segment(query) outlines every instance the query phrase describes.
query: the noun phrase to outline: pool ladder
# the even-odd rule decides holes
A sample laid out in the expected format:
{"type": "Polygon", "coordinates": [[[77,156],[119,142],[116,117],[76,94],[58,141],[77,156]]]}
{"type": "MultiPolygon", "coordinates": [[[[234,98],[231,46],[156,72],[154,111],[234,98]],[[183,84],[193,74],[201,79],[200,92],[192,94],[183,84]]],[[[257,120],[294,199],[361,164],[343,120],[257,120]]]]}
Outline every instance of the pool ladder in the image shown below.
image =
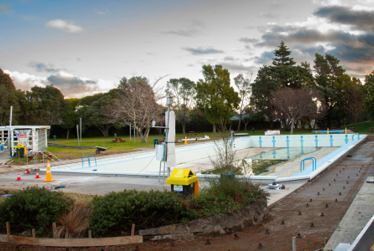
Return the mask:
{"type": "Polygon", "coordinates": [[[308,160],[312,160],[312,171],[316,170],[317,166],[317,161],[315,157],[310,157],[303,159],[300,163],[300,172],[304,171],[305,167],[305,161],[308,160]]]}
{"type": "Polygon", "coordinates": [[[82,169],[84,166],[84,158],[87,158],[88,162],[88,167],[91,167],[90,161],[90,157],[93,157],[95,160],[95,166],[97,166],[97,162],[96,157],[92,155],[87,155],[89,156],[82,156],[81,161],[82,159],[82,169]]]}

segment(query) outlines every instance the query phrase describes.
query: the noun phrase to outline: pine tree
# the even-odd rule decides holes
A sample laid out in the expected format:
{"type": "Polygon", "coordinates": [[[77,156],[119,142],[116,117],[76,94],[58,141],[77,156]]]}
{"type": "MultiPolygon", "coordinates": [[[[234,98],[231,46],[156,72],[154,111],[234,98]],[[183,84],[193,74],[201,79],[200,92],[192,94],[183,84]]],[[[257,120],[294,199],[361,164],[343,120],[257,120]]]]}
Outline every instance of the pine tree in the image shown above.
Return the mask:
{"type": "Polygon", "coordinates": [[[286,47],[283,41],[282,41],[280,45],[281,46],[278,46],[279,49],[274,51],[275,57],[277,58],[273,58],[273,60],[272,64],[275,66],[292,66],[296,64],[296,63],[293,59],[293,58],[288,57],[291,53],[287,46],[286,47]]]}

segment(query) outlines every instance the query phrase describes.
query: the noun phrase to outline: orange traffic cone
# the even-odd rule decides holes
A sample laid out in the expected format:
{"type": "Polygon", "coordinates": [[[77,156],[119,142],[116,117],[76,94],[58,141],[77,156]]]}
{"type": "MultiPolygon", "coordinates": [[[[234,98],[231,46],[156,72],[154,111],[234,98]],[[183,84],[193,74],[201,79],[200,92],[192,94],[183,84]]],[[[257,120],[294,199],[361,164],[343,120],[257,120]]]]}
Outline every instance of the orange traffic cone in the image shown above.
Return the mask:
{"type": "Polygon", "coordinates": [[[25,169],[27,170],[23,173],[26,174],[30,174],[30,170],[29,169],[25,169]]]}
{"type": "Polygon", "coordinates": [[[185,135],[185,139],[184,144],[188,144],[187,141],[187,137],[185,135]]]}
{"type": "Polygon", "coordinates": [[[41,178],[40,177],[38,173],[37,171],[36,176],[35,178],[37,179],[41,178]]]}
{"type": "Polygon", "coordinates": [[[18,176],[16,180],[17,181],[21,181],[21,178],[19,173],[18,176]]]}
{"type": "Polygon", "coordinates": [[[48,160],[47,164],[46,177],[44,181],[45,182],[50,182],[54,181],[52,178],[51,170],[50,166],[50,162],[48,160]]]}

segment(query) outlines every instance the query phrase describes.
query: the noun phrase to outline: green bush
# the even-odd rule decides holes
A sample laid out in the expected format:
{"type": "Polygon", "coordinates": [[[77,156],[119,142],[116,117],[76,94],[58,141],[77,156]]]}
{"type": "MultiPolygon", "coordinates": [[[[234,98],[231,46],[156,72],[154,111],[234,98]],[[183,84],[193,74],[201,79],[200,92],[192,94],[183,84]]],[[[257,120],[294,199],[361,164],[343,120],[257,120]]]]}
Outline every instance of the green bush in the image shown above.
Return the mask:
{"type": "Polygon", "coordinates": [[[253,203],[261,201],[266,201],[270,193],[268,193],[255,184],[244,178],[238,178],[234,176],[229,179],[226,175],[218,179],[213,179],[209,181],[210,185],[202,189],[199,196],[188,198],[187,201],[190,209],[194,211],[200,218],[226,213],[230,213],[253,203]]]}
{"type": "Polygon", "coordinates": [[[12,232],[18,232],[29,231],[33,228],[36,228],[38,234],[44,234],[51,231],[52,223],[57,221],[63,214],[69,211],[73,203],[73,200],[60,192],[52,192],[47,189],[43,188],[28,187],[21,191],[13,194],[5,199],[0,205],[0,230],[5,233],[5,223],[10,222],[12,232]]]}
{"type": "Polygon", "coordinates": [[[136,229],[142,229],[162,226],[182,222],[186,222],[197,217],[193,210],[188,210],[187,205],[179,198],[175,194],[166,191],[162,192],[152,190],[148,192],[132,190],[125,190],[122,192],[113,192],[101,197],[96,197],[92,200],[91,209],[92,209],[90,221],[91,229],[94,236],[120,235],[122,231],[125,232],[131,228],[131,224],[136,224],[136,229]]]}

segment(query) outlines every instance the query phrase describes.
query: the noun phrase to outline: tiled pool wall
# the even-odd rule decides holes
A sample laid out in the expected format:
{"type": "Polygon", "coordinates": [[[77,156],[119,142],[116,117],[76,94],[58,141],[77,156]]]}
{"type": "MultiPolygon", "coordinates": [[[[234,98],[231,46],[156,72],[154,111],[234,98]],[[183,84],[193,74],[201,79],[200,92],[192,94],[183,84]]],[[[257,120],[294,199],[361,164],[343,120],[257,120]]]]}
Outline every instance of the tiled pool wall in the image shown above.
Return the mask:
{"type": "MultiPolygon", "coordinates": [[[[91,160],[91,167],[85,162],[82,168],[82,163],[78,163],[60,166],[52,165],[53,171],[86,173],[105,174],[113,174],[134,175],[134,174],[151,176],[159,174],[154,171],[159,171],[160,162],[155,159],[155,152],[147,152],[123,156],[113,157],[98,160],[96,167],[91,160]]],[[[353,144],[365,135],[354,134],[331,134],[329,135],[295,135],[285,136],[281,135],[275,136],[252,136],[235,138],[234,147],[237,151],[252,147],[317,147],[340,146],[353,144]]],[[[201,143],[203,144],[179,147],[176,148],[177,161],[177,165],[182,165],[186,163],[196,161],[216,155],[214,142],[201,143]]],[[[327,156],[332,157],[345,149],[339,149],[327,156]]],[[[322,162],[317,162],[318,167],[323,166],[322,162]]],[[[306,172],[302,176],[308,173],[309,167],[305,167],[306,172]]],[[[264,176],[265,180],[275,177],[264,176]]]]}
{"type": "Polygon", "coordinates": [[[264,136],[251,136],[251,147],[313,147],[333,147],[345,145],[349,142],[356,140],[360,138],[360,134],[328,134],[324,135],[318,134],[320,135],[292,135],[264,136]]]}

